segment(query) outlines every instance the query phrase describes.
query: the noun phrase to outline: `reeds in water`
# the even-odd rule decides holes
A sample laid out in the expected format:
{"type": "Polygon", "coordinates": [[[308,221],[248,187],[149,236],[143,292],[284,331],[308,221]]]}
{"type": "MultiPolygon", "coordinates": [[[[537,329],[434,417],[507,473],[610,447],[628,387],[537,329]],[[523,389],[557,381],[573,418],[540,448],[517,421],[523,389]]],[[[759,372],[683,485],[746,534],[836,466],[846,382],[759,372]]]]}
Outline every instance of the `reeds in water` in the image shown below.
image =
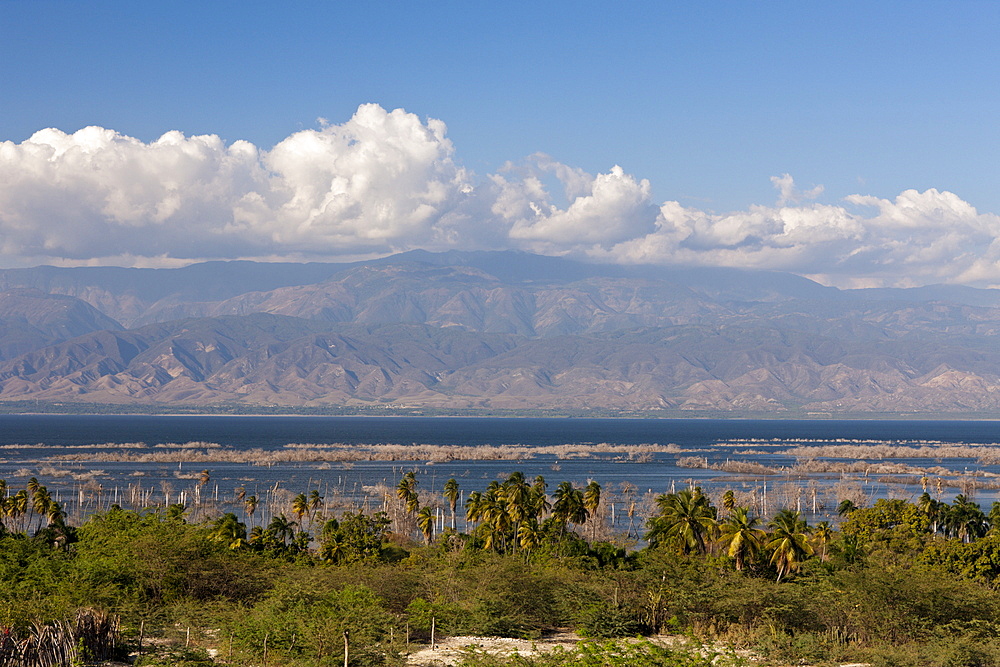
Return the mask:
{"type": "Polygon", "coordinates": [[[181,445],[155,445],[154,451],[129,449],[64,454],[50,458],[61,461],[126,462],[131,463],[188,463],[197,464],[218,462],[251,463],[264,466],[280,463],[313,462],[330,462],[349,463],[359,461],[419,461],[442,462],[461,460],[495,461],[500,460],[520,461],[547,455],[562,459],[584,458],[597,455],[617,454],[627,459],[647,458],[659,453],[677,453],[685,451],[672,444],[613,445],[608,443],[543,446],[509,445],[499,446],[477,445],[472,446],[415,444],[411,445],[387,444],[360,445],[354,444],[312,444],[290,443],[280,449],[266,450],[260,448],[242,449],[198,442],[181,445]]]}
{"type": "Polygon", "coordinates": [[[740,460],[730,460],[720,463],[709,463],[705,457],[687,456],[676,459],[676,466],[684,468],[718,470],[724,472],[751,475],[773,475],[782,474],[785,470],[770,467],[754,461],[740,460]]]}

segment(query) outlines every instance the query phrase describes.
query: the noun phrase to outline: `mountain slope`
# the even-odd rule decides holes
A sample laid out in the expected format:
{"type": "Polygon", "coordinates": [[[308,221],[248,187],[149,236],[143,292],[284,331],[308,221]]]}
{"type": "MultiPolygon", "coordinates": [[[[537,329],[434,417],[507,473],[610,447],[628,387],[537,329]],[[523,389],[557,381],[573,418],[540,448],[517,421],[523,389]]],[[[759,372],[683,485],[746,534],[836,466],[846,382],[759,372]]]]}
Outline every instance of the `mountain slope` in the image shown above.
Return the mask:
{"type": "Polygon", "coordinates": [[[18,289],[0,292],[0,359],[6,359],[57,342],[95,331],[122,329],[118,323],[83,301],[67,296],[46,294],[38,290],[18,289]]]}
{"type": "Polygon", "coordinates": [[[706,301],[767,301],[812,297],[835,298],[840,292],[791,274],[729,269],[673,269],[645,266],[630,267],[588,264],[571,260],[516,252],[444,252],[413,251],[375,260],[342,264],[324,263],[260,263],[241,261],[202,263],[175,269],[146,269],[111,267],[64,268],[47,266],[0,270],[0,290],[32,288],[46,293],[72,296],[87,302],[127,328],[159,321],[210,314],[214,304],[252,293],[265,293],[289,287],[316,285],[336,275],[358,269],[374,271],[394,267],[437,267],[482,273],[507,286],[557,285],[597,278],[662,281],[691,291],[706,301]]]}
{"type": "Polygon", "coordinates": [[[320,398],[323,404],[336,404],[353,399],[366,400],[393,398],[424,390],[437,382],[433,374],[460,367],[509,349],[513,342],[503,337],[484,337],[459,331],[407,325],[389,325],[374,328],[346,327],[279,316],[258,314],[249,316],[184,320],[122,332],[97,332],[31,352],[0,365],[0,397],[7,399],[70,400],[86,395],[87,400],[210,403],[239,400],[261,403],[301,405],[320,398]]]}
{"type": "Polygon", "coordinates": [[[330,264],[265,263],[234,261],[201,263],[177,269],[149,269],[110,267],[85,267],[67,268],[44,266],[25,269],[0,269],[0,290],[21,289],[34,289],[45,293],[72,296],[85,301],[126,327],[134,327],[135,319],[157,304],[175,304],[189,301],[220,300],[251,291],[268,290],[293,285],[309,284],[323,280],[348,265],[330,264]]]}
{"type": "Polygon", "coordinates": [[[841,291],[781,273],[595,266],[519,253],[415,253],[346,265],[205,264],[178,270],[57,270],[49,268],[0,272],[2,280],[40,283],[83,295],[129,317],[129,330],[76,298],[21,290],[0,295],[0,380],[0,399],[202,405],[364,406],[375,405],[497,409],[774,412],[953,412],[1000,413],[1000,302],[991,290],[946,289],[841,291]]]}
{"type": "Polygon", "coordinates": [[[962,340],[946,341],[846,341],[764,327],[675,326],[640,329],[591,336],[571,335],[535,339],[405,323],[364,327],[269,315],[184,320],[125,332],[97,332],[32,352],[0,365],[0,399],[72,400],[198,404],[241,403],[296,406],[382,404],[447,408],[564,409],[773,411],[870,411],[873,405],[885,411],[983,411],[1000,408],[1000,377],[982,368],[1000,368],[1000,350],[975,348],[962,340]]]}

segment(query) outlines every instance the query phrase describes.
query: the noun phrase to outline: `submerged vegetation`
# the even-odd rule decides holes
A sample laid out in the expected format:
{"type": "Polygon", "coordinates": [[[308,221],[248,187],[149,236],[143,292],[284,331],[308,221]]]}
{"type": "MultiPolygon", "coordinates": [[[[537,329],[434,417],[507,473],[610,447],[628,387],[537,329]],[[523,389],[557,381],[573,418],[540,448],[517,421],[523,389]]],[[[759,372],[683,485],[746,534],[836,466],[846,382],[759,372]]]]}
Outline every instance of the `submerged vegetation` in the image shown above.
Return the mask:
{"type": "MultiPolygon", "coordinates": [[[[474,461],[517,460],[531,459],[540,456],[554,456],[564,459],[592,457],[597,454],[622,456],[633,459],[658,453],[675,453],[683,451],[673,443],[668,445],[571,444],[550,446],[524,445],[479,446],[416,444],[312,444],[290,443],[279,449],[245,449],[221,446],[215,442],[160,443],[151,448],[143,443],[88,445],[86,449],[100,449],[108,451],[60,454],[58,459],[64,461],[77,461],[153,463],[175,463],[252,462],[258,465],[294,462],[416,461],[440,462],[462,460],[474,461]]],[[[16,445],[16,449],[30,449],[30,446],[16,445]]]]}
{"type": "MultiPolygon", "coordinates": [[[[929,489],[917,500],[842,501],[838,528],[823,520],[812,525],[792,506],[765,516],[733,488],[714,499],[694,485],[661,495],[643,505],[628,488],[617,494],[596,484],[556,483],[514,471],[467,495],[454,478],[429,488],[426,480],[409,471],[383,490],[379,507],[347,507],[330,502],[318,487],[288,493],[265,519],[257,496],[243,493],[207,509],[176,502],[128,509],[115,503],[74,525],[43,484],[32,478],[22,487],[0,481],[0,664],[27,664],[24,652],[40,645],[57,658],[46,664],[79,664],[116,650],[142,664],[333,665],[356,665],[402,665],[419,646],[459,635],[541,638],[549,633],[571,631],[592,641],[529,656],[503,657],[472,648],[456,659],[464,665],[698,665],[737,663],[748,650],[756,663],[955,665],[1000,665],[1000,502],[985,510],[964,495],[943,503],[929,489]],[[628,528],[609,519],[612,502],[628,517],[628,528]],[[79,619],[92,619],[84,642],[79,619]],[[662,634],[687,638],[665,644],[662,634]]],[[[198,489],[211,483],[207,469],[192,479],[198,489]]]]}

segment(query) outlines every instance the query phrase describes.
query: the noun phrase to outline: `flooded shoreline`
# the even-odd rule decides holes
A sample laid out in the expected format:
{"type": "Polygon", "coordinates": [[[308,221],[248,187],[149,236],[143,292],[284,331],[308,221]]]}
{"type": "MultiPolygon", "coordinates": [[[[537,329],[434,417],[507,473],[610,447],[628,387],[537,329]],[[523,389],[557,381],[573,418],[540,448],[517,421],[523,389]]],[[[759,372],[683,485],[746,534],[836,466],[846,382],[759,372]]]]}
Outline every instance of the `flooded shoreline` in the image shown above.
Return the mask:
{"type": "MultiPolygon", "coordinates": [[[[442,444],[415,440],[443,422],[415,422],[424,432],[407,430],[414,420],[351,420],[352,424],[372,427],[368,434],[342,430],[343,422],[294,418],[304,431],[281,424],[280,436],[265,432],[275,424],[257,417],[248,420],[225,418],[226,441],[129,439],[124,436],[158,434],[157,423],[140,419],[81,421],[75,437],[46,441],[46,420],[37,422],[32,445],[9,441],[18,434],[7,432],[8,442],[0,442],[0,476],[13,488],[33,477],[48,488],[71,516],[80,519],[116,504],[135,509],[183,503],[193,517],[208,517],[231,511],[250,523],[290,512],[293,496],[314,491],[325,499],[320,510],[329,515],[361,509],[390,509],[392,490],[405,472],[415,472],[422,504],[434,508],[443,526],[446,510],[440,487],[451,477],[460,482],[462,498],[517,470],[530,477],[543,476],[553,486],[564,480],[580,486],[596,480],[607,491],[608,507],[604,522],[607,533],[639,534],[658,494],[698,485],[713,498],[731,490],[739,500],[764,515],[785,507],[804,512],[813,520],[837,520],[836,507],[845,499],[862,506],[883,497],[913,500],[925,490],[944,502],[960,493],[986,506],[1000,497],[1000,437],[990,441],[991,431],[967,433],[967,440],[926,437],[849,437],[828,421],[828,436],[754,437],[752,424],[746,437],[713,437],[717,424],[681,425],[674,441],[637,442],[647,426],[618,422],[618,441],[587,441],[588,436],[608,435],[608,423],[575,423],[540,421],[537,435],[492,420],[447,423],[471,428],[469,435],[441,430],[442,444]],[[323,425],[330,437],[326,441],[305,439],[323,425]],[[261,508],[248,513],[243,498],[258,497],[261,508]]],[[[185,422],[191,436],[216,432],[220,421],[197,419],[185,422]]]]}

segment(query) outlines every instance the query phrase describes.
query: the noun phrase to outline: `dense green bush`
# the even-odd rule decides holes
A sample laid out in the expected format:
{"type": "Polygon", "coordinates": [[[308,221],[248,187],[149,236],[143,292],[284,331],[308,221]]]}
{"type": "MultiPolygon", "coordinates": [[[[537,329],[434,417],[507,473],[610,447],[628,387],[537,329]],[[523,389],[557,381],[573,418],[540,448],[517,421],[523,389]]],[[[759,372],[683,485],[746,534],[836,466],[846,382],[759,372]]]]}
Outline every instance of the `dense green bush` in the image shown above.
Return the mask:
{"type": "Polygon", "coordinates": [[[361,665],[385,665],[391,654],[389,642],[394,617],[385,610],[383,601],[367,588],[352,586],[331,590],[322,590],[298,581],[286,581],[245,613],[234,618],[229,628],[240,650],[249,657],[263,656],[267,646],[272,656],[299,665],[343,664],[345,632],[352,647],[350,651],[353,663],[361,665]]]}
{"type": "Polygon", "coordinates": [[[0,627],[12,627],[23,629],[35,622],[47,623],[69,617],[76,607],[86,604],[85,595],[68,584],[74,560],[63,550],[52,546],[43,540],[28,538],[19,534],[9,534],[0,539],[0,627]]]}
{"type": "MultiPolygon", "coordinates": [[[[571,518],[547,519],[530,530],[523,544],[513,536],[523,531],[478,529],[473,537],[447,531],[425,547],[388,534],[389,521],[379,514],[346,513],[323,526],[314,545],[302,531],[291,536],[258,526],[250,531],[231,513],[198,523],[186,521],[184,507],[140,512],[111,508],[74,529],[56,516],[50,526],[17,531],[22,522],[10,522],[0,541],[0,631],[69,618],[78,607],[93,607],[120,615],[125,636],[136,646],[140,629],[158,641],[192,639],[187,652],[146,654],[148,664],[202,664],[210,660],[201,648],[217,648],[237,664],[261,664],[266,644],[269,665],[342,665],[345,630],[349,633],[352,665],[398,665],[407,641],[427,642],[433,625],[438,635],[498,635],[536,639],[555,631],[571,630],[592,638],[617,638],[656,633],[684,634],[752,650],[764,658],[781,662],[907,664],[933,667],[1000,664],[1000,595],[995,588],[1000,567],[1000,542],[995,534],[975,537],[982,520],[968,501],[954,504],[974,519],[971,527],[928,517],[943,507],[890,501],[851,511],[841,533],[811,532],[793,511],[770,523],[791,550],[776,560],[770,538],[738,558],[720,546],[723,537],[704,498],[688,505],[664,495],[658,547],[629,551],[614,542],[589,543],[576,532],[571,518]],[[693,539],[683,515],[690,510],[704,533],[693,539]],[[949,527],[954,536],[935,531],[935,522],[949,527]]],[[[701,654],[659,655],[660,647],[621,641],[613,646],[595,644],[511,663],[528,665],[593,664],[699,664],[701,654]]],[[[491,502],[501,503],[505,492],[527,488],[513,476],[491,502]]],[[[500,664],[500,658],[469,654],[466,665],[500,664]]],[[[574,499],[580,490],[566,487],[563,498],[574,499]]],[[[729,539],[740,526],[731,521],[724,536],[729,539]]]]}

